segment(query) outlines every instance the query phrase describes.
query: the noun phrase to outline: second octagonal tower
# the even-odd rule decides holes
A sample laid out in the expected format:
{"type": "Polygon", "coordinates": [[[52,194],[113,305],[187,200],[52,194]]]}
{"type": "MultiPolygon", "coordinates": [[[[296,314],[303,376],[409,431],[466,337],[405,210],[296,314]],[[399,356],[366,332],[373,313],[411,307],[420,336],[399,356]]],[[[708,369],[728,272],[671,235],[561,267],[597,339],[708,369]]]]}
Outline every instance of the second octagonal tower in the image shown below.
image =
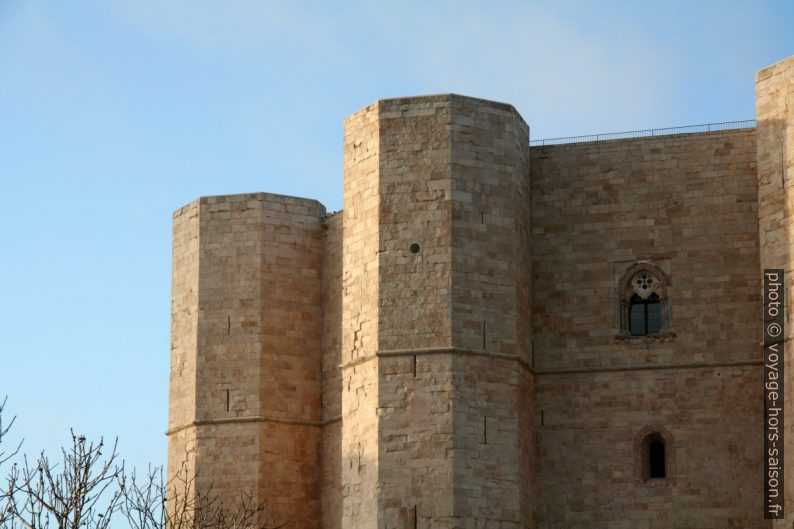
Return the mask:
{"type": "Polygon", "coordinates": [[[511,105],[449,94],[378,101],[346,119],[345,125],[345,162],[342,323],[342,440],[343,528],[380,528],[484,526],[490,520],[527,525],[532,518],[532,377],[527,366],[531,340],[529,216],[528,126],[511,105]]]}

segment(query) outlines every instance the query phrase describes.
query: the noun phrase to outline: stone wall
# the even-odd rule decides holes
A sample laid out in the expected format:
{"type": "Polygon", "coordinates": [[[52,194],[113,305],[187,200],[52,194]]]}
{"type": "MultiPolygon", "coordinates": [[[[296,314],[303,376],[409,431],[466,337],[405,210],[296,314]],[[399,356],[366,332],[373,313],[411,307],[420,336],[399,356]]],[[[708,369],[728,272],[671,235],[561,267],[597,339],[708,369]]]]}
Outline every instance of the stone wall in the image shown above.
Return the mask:
{"type": "Polygon", "coordinates": [[[178,209],[173,215],[172,286],[171,317],[170,385],[168,431],[173,433],[169,435],[167,476],[175,476],[181,471],[192,473],[195,468],[195,430],[192,426],[196,418],[196,365],[199,277],[199,200],[178,209]]]}
{"type": "Polygon", "coordinates": [[[763,452],[761,438],[762,411],[759,254],[757,230],[755,131],[746,130],[564,145],[531,149],[534,364],[537,375],[538,470],[538,521],[540,527],[754,527],[766,527],[761,516],[763,452]],[[639,259],[655,263],[668,276],[670,320],[663,339],[627,338],[620,333],[617,287],[621,274],[639,259]],[[675,476],[663,481],[644,481],[636,474],[637,436],[644,431],[659,431],[668,436],[675,476]]]}
{"type": "Polygon", "coordinates": [[[451,380],[452,356],[438,352],[452,342],[451,281],[452,241],[450,219],[452,215],[450,167],[450,147],[452,110],[448,96],[431,96],[378,101],[381,152],[379,158],[378,181],[380,198],[379,217],[379,323],[377,364],[380,380],[378,399],[379,527],[395,528],[420,526],[450,527],[455,514],[453,502],[453,420],[451,399],[455,389],[451,380]]]}
{"type": "Polygon", "coordinates": [[[498,523],[505,527],[518,527],[532,516],[529,448],[518,442],[528,438],[532,426],[515,413],[520,402],[528,402],[529,311],[529,267],[527,158],[528,128],[511,106],[453,95],[382,100],[347,119],[345,132],[345,197],[343,250],[342,423],[344,506],[342,527],[452,527],[498,523]]]}
{"type": "Polygon", "coordinates": [[[322,476],[321,486],[322,496],[322,528],[327,529],[342,529],[342,454],[341,447],[342,425],[341,419],[342,407],[342,381],[340,367],[341,362],[342,292],[342,213],[326,217],[324,224],[324,251],[322,281],[323,285],[322,298],[323,319],[322,372],[323,376],[322,415],[323,424],[321,460],[322,476]]]}
{"type": "Polygon", "coordinates": [[[742,528],[770,528],[770,522],[763,519],[762,369],[755,366],[694,368],[537,375],[538,424],[537,480],[538,504],[537,528],[543,529],[659,529],[684,527],[693,529],[742,528]],[[663,480],[642,480],[638,454],[643,433],[657,430],[666,435],[667,478],[663,480]]]}
{"type": "Polygon", "coordinates": [[[519,114],[509,105],[452,95],[451,106],[450,178],[452,182],[452,298],[453,344],[466,354],[455,357],[453,366],[454,456],[454,482],[462,484],[455,496],[455,513],[460,524],[478,526],[499,523],[501,527],[520,527],[528,525],[532,518],[531,486],[535,467],[524,451],[532,447],[522,444],[534,430],[520,406],[526,399],[532,377],[526,363],[530,351],[531,335],[529,209],[530,187],[528,175],[528,127],[519,114]]]}
{"type": "Polygon", "coordinates": [[[210,485],[227,505],[234,503],[241,491],[252,491],[255,500],[267,500],[270,518],[276,521],[292,520],[301,525],[316,523],[320,516],[319,459],[321,412],[321,314],[322,207],[316,201],[259,193],[255,194],[202,198],[176,213],[175,225],[175,276],[172,389],[169,468],[173,477],[183,449],[195,438],[194,456],[197,486],[206,490],[210,485]]]}
{"type": "Polygon", "coordinates": [[[785,520],[776,521],[776,527],[787,528],[794,524],[794,442],[794,402],[791,398],[794,368],[790,340],[794,333],[794,326],[791,320],[790,297],[794,291],[794,264],[792,260],[791,248],[794,241],[794,217],[791,213],[794,202],[794,110],[794,79],[794,56],[757,72],[756,81],[756,101],[758,140],[757,158],[758,164],[759,233],[761,248],[759,275],[765,268],[783,268],[786,275],[785,295],[786,302],[785,319],[785,374],[784,383],[786,387],[784,400],[785,412],[785,437],[786,443],[784,468],[785,520]]]}
{"type": "MultiPolygon", "coordinates": [[[[174,213],[169,477],[186,461],[202,487],[211,483],[225,499],[249,488],[269,506],[271,520],[296,528],[352,529],[553,528],[769,528],[762,516],[761,267],[782,267],[794,281],[790,255],[794,149],[794,61],[793,57],[758,73],[758,129],[654,137],[528,148],[528,127],[512,106],[450,94],[379,101],[346,118],[344,126],[344,212],[328,216],[316,201],[261,193],[199,199],[174,213]],[[665,326],[658,336],[632,337],[627,333],[622,289],[630,270],[651,266],[663,280],[665,326]],[[647,479],[642,442],[650,432],[665,439],[666,477],[647,479]]],[[[789,471],[788,504],[794,504],[794,471],[789,471]]],[[[788,443],[794,439],[788,414],[788,443]]]]}
{"type": "Polygon", "coordinates": [[[532,148],[532,246],[535,287],[533,292],[535,367],[539,369],[566,367],[602,367],[666,363],[744,360],[758,353],[759,311],[758,247],[755,136],[754,130],[722,132],[575,144],[532,148]],[[648,260],[659,265],[671,277],[671,327],[676,339],[666,342],[639,345],[634,341],[617,342],[616,287],[622,272],[637,260],[648,260]]]}
{"type": "Polygon", "coordinates": [[[379,382],[376,362],[370,361],[378,346],[378,265],[379,240],[378,211],[380,200],[378,189],[379,138],[378,105],[371,105],[345,119],[344,150],[344,189],[342,279],[342,325],[341,348],[342,390],[341,400],[342,418],[341,454],[342,470],[342,528],[377,528],[378,443],[377,424],[379,382]]]}

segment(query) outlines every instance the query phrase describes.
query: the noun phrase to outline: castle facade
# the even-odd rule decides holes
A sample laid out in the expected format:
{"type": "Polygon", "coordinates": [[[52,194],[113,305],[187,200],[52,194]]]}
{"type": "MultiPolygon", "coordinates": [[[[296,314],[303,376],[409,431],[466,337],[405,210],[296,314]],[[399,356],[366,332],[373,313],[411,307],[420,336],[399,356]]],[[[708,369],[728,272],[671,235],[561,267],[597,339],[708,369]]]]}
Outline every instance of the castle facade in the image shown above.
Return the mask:
{"type": "MultiPolygon", "coordinates": [[[[792,269],[794,206],[794,59],[790,58],[757,72],[757,127],[530,147],[528,126],[512,106],[453,94],[381,100],[346,118],[344,125],[344,211],[329,215],[318,201],[263,193],[199,198],[174,213],[169,475],[186,462],[199,483],[229,496],[248,488],[267,505],[272,520],[293,529],[750,528],[790,527],[794,519],[794,445],[786,450],[788,518],[778,523],[763,519],[762,269],[792,269]]],[[[794,405],[785,395],[787,430],[794,405]]]]}

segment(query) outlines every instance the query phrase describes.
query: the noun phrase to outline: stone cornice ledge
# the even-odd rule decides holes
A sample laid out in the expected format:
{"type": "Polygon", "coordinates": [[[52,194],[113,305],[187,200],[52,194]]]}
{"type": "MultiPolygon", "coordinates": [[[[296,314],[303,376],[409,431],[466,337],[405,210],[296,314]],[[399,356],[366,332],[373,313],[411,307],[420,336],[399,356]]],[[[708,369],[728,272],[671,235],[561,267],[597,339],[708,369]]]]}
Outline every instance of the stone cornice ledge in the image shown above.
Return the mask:
{"type": "Polygon", "coordinates": [[[438,354],[463,354],[481,356],[515,361],[534,375],[547,375],[628,371],[674,369],[711,368],[727,367],[763,366],[763,359],[749,359],[718,361],[708,362],[709,361],[677,363],[635,364],[616,366],[594,366],[543,368],[534,368],[519,356],[514,354],[453,347],[439,347],[435,348],[400,349],[386,350],[363,356],[339,366],[340,370],[357,366],[380,357],[415,356],[438,354]]]}
{"type": "Polygon", "coordinates": [[[747,359],[745,360],[739,360],[708,362],[672,363],[644,364],[636,365],[614,366],[581,367],[534,369],[533,373],[537,375],[570,374],[581,373],[589,373],[650,370],[679,369],[706,368],[754,366],[762,367],[763,363],[763,359],[747,359]]]}
{"type": "MultiPolygon", "coordinates": [[[[390,357],[438,354],[467,354],[516,361],[534,375],[556,375],[609,372],[651,370],[733,367],[755,366],[759,367],[763,366],[763,359],[753,359],[712,362],[668,363],[619,366],[558,368],[536,369],[531,367],[524,360],[513,354],[503,353],[490,353],[486,351],[451,347],[438,348],[386,350],[362,357],[338,367],[343,369],[356,366],[379,357],[390,357]]],[[[258,415],[250,416],[195,420],[190,423],[167,430],[165,435],[169,436],[192,426],[244,423],[267,422],[315,427],[323,427],[341,420],[341,415],[321,421],[258,415]]]]}
{"type": "Polygon", "coordinates": [[[339,365],[339,369],[347,369],[370,361],[376,358],[382,357],[417,356],[439,354],[458,354],[489,357],[516,361],[524,367],[531,371],[532,369],[527,362],[515,354],[457,347],[433,347],[431,348],[399,349],[381,350],[374,353],[357,358],[349,362],[339,365]]]}
{"type": "Polygon", "coordinates": [[[317,427],[323,427],[341,420],[341,416],[332,417],[332,418],[320,421],[315,421],[304,419],[257,415],[255,416],[229,417],[228,418],[208,419],[196,420],[186,424],[170,429],[166,431],[166,437],[192,426],[198,426],[224,424],[234,424],[247,423],[266,422],[306,426],[317,427]]]}

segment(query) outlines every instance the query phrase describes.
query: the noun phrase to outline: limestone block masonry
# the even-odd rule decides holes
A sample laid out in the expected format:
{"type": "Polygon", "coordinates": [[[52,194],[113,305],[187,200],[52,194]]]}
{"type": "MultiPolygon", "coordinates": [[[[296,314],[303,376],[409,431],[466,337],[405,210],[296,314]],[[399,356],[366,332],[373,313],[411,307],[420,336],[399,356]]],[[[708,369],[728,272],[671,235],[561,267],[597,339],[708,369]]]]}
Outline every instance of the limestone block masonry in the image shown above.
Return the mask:
{"type": "MultiPolygon", "coordinates": [[[[451,94],[381,100],[346,118],[344,125],[344,211],[330,215],[314,200],[261,193],[200,198],[174,213],[169,477],[183,469],[229,504],[245,489],[266,505],[271,522],[291,529],[784,528],[794,524],[794,445],[785,450],[787,519],[776,524],[763,519],[763,411],[761,331],[761,269],[785,268],[794,280],[791,257],[794,185],[794,60],[793,56],[757,73],[757,128],[529,147],[529,127],[511,105],[451,94]],[[631,279],[641,269],[658,281],[659,329],[630,333],[628,303],[639,303],[631,279]],[[663,444],[663,475],[649,475],[649,438],[663,444]]],[[[794,442],[791,396],[786,394],[787,443],[794,442]]]]}

